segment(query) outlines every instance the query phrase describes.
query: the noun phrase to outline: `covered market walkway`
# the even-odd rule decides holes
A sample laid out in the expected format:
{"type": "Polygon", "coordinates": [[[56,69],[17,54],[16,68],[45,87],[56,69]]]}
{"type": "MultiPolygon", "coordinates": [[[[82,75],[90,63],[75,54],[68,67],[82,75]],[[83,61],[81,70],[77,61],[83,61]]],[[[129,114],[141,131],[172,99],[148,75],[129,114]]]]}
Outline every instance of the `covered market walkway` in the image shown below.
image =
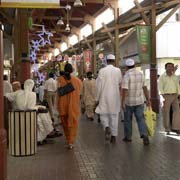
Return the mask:
{"type": "Polygon", "coordinates": [[[119,122],[119,135],[116,144],[113,145],[104,141],[104,134],[100,125],[96,119],[93,123],[83,117],[80,121],[78,138],[74,150],[69,150],[65,148],[65,144],[64,137],[57,137],[59,138],[49,140],[48,143],[42,146],[38,146],[38,151],[36,155],[29,157],[16,157],[8,156],[8,180],[87,180],[180,180],[180,173],[179,169],[180,165],[180,158],[179,154],[180,144],[180,137],[175,135],[171,136],[167,136],[164,134],[161,122],[161,118],[158,117],[158,127],[155,135],[151,140],[151,144],[148,146],[143,146],[142,140],[139,137],[136,123],[134,123],[133,139],[131,143],[126,143],[122,141],[123,135],[123,123],[119,122]]]}

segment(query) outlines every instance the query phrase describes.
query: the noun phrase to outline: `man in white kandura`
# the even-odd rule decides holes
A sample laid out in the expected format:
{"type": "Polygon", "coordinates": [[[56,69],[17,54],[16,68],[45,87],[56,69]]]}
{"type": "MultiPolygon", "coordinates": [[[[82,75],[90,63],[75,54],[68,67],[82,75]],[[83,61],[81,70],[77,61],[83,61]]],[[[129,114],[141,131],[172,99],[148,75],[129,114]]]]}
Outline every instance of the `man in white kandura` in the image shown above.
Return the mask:
{"type": "Polygon", "coordinates": [[[116,139],[116,137],[118,134],[118,127],[119,113],[121,108],[120,105],[121,100],[120,97],[120,89],[122,78],[121,71],[119,68],[115,67],[115,56],[111,54],[110,54],[106,56],[107,62],[107,66],[101,69],[99,72],[96,82],[96,98],[98,106],[97,107],[95,112],[99,114],[100,114],[100,119],[102,124],[105,131],[105,138],[106,140],[110,140],[111,143],[115,143],[116,139]]]}

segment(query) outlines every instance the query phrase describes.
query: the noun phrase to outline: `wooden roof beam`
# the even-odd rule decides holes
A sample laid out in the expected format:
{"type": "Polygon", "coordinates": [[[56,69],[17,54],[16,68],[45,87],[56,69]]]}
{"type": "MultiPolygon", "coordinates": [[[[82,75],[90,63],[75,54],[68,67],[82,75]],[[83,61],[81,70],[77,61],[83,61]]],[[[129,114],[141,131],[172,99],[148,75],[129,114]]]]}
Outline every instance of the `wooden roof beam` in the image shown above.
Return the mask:
{"type": "Polygon", "coordinates": [[[86,44],[88,45],[89,49],[93,50],[91,49],[94,49],[92,47],[85,36],[83,36],[83,40],[84,39],[86,44]]]}
{"type": "Polygon", "coordinates": [[[134,28],[130,30],[127,35],[122,38],[119,42],[119,46],[120,46],[125,43],[128,39],[133,33],[135,30],[134,28]]]}
{"type": "Polygon", "coordinates": [[[7,20],[9,24],[13,24],[14,26],[15,22],[15,19],[9,16],[3,9],[4,8],[1,8],[0,12],[1,16],[2,14],[4,18],[7,19],[7,20]]]}
{"type": "Polygon", "coordinates": [[[110,31],[107,30],[109,29],[104,22],[103,24],[102,22],[102,24],[104,28],[107,32],[109,37],[114,44],[114,38],[110,32],[110,31]]]}
{"type": "Polygon", "coordinates": [[[166,15],[163,19],[156,27],[156,32],[162,27],[164,23],[166,23],[169,18],[180,8],[180,4],[176,5],[176,7],[172,9],[169,13],[169,14],[166,15]]]}
{"type": "MultiPolygon", "coordinates": [[[[180,0],[175,0],[165,3],[156,4],[156,10],[157,10],[170,7],[170,6],[175,5],[180,3],[180,0]]],[[[147,11],[150,11],[152,9],[152,5],[149,5],[149,6],[137,8],[138,9],[132,9],[132,12],[135,13],[139,13],[147,11]]]]}
{"type": "Polygon", "coordinates": [[[105,0],[105,4],[107,4],[112,10],[113,8],[114,14],[115,19],[117,19],[119,15],[118,1],[119,0],[113,0],[115,1],[109,0],[105,0]]]}
{"type": "MultiPolygon", "coordinates": [[[[32,17],[34,18],[48,20],[57,20],[60,18],[56,16],[43,16],[41,17],[35,16],[32,17]]],[[[70,20],[73,21],[84,21],[84,18],[80,17],[71,17],[70,20]]],[[[62,18],[62,20],[66,20],[68,18],[64,17],[60,17],[62,18]]]]}
{"type": "Polygon", "coordinates": [[[61,38],[63,43],[64,42],[67,43],[67,47],[69,48],[70,47],[69,38],[69,37],[63,35],[61,38]]]}
{"type": "Polygon", "coordinates": [[[93,34],[95,33],[96,25],[95,27],[95,22],[96,18],[92,16],[88,15],[87,14],[84,18],[85,23],[90,24],[92,26],[93,34]]]}
{"type": "Polygon", "coordinates": [[[72,35],[75,34],[78,38],[78,42],[80,42],[80,38],[81,32],[80,34],[80,29],[75,27],[72,27],[71,30],[72,35]]]}
{"type": "MultiPolygon", "coordinates": [[[[101,4],[104,4],[105,2],[105,0],[82,0],[82,2],[87,3],[101,4]]],[[[67,2],[67,0],[61,0],[61,2],[67,2]]],[[[68,0],[68,2],[74,2],[74,0],[68,0]]],[[[115,0],[111,0],[113,1],[115,0]]]]}
{"type": "MultiPolygon", "coordinates": [[[[140,12],[141,15],[143,19],[146,24],[146,25],[150,25],[150,22],[148,18],[144,12],[140,12]]],[[[134,0],[134,3],[137,8],[140,9],[142,8],[140,4],[137,0],[134,0]]]]}
{"type": "Polygon", "coordinates": [[[139,20],[125,24],[120,24],[116,27],[109,27],[111,28],[101,30],[101,33],[105,33],[114,31],[116,28],[120,29],[129,27],[134,26],[143,22],[142,20],[139,20]]]}

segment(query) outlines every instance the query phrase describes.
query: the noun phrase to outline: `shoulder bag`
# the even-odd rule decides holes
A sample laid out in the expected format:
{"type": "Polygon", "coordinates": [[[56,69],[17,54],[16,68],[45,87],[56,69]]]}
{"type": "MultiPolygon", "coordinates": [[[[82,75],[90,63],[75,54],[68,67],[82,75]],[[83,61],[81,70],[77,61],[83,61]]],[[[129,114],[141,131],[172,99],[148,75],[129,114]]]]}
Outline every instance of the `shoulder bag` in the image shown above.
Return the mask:
{"type": "Polygon", "coordinates": [[[63,96],[75,90],[75,89],[72,83],[71,82],[67,82],[67,84],[66,85],[62,87],[58,87],[57,92],[58,90],[58,95],[61,96],[63,96]]]}

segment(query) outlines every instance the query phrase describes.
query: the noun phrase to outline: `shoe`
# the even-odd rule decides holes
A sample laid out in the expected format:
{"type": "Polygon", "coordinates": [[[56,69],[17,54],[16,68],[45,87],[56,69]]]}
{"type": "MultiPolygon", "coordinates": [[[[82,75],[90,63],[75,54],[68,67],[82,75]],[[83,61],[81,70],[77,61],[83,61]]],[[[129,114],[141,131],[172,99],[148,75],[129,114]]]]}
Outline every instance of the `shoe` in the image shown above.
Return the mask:
{"type": "Polygon", "coordinates": [[[143,138],[143,144],[145,145],[149,145],[149,140],[148,136],[144,135],[143,138]]]}
{"type": "Polygon", "coordinates": [[[107,127],[105,129],[105,140],[108,141],[110,140],[110,133],[111,135],[110,129],[111,128],[107,127]]]}
{"type": "Polygon", "coordinates": [[[43,141],[38,141],[37,143],[38,147],[39,145],[43,145],[44,144],[43,141]]]}
{"type": "Polygon", "coordinates": [[[124,137],[122,140],[125,142],[131,142],[132,140],[130,138],[124,137]]]}
{"type": "Polygon", "coordinates": [[[69,144],[68,146],[68,150],[69,148],[70,150],[74,148],[74,145],[73,144],[69,144]]]}
{"type": "Polygon", "coordinates": [[[91,121],[93,121],[95,120],[91,117],[87,118],[91,121]]]}
{"type": "Polygon", "coordinates": [[[57,131],[54,131],[54,132],[48,135],[47,134],[47,138],[53,138],[62,136],[63,134],[57,131]]]}
{"type": "Polygon", "coordinates": [[[115,136],[111,136],[110,142],[113,144],[116,142],[116,137],[115,136]]]}
{"type": "Polygon", "coordinates": [[[172,132],[174,132],[178,135],[180,135],[180,130],[172,130],[172,132]]]}
{"type": "Polygon", "coordinates": [[[99,124],[101,122],[99,113],[98,115],[98,119],[97,120],[99,124]]]}
{"type": "Polygon", "coordinates": [[[176,130],[176,134],[179,135],[180,135],[180,130],[176,130]]]}
{"type": "Polygon", "coordinates": [[[166,134],[166,135],[170,135],[170,131],[169,130],[165,130],[166,134]]]}

